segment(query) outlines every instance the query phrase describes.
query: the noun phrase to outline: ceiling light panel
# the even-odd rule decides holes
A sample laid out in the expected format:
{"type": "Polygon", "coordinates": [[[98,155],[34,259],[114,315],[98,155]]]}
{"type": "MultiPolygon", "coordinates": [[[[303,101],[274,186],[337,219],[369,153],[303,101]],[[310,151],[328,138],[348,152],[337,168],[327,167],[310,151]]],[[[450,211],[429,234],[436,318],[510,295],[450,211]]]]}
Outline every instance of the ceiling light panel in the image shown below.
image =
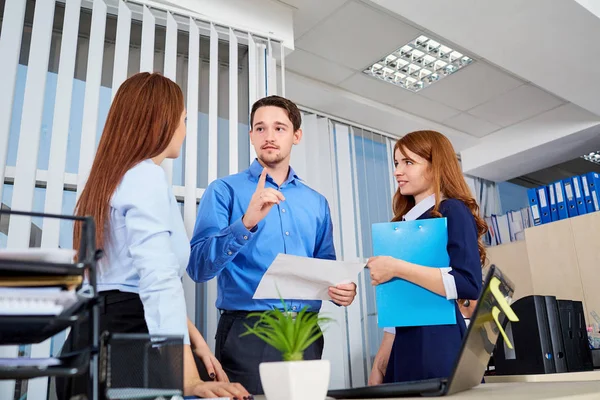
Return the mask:
{"type": "Polygon", "coordinates": [[[471,57],[442,44],[426,36],[421,35],[365,69],[363,73],[411,91],[417,92],[454,73],[470,64],[474,61],[471,57]]]}
{"type": "Polygon", "coordinates": [[[586,155],[585,155],[581,157],[585,159],[588,161],[593,162],[597,164],[600,164],[600,151],[595,151],[597,152],[592,152],[586,155]]]}

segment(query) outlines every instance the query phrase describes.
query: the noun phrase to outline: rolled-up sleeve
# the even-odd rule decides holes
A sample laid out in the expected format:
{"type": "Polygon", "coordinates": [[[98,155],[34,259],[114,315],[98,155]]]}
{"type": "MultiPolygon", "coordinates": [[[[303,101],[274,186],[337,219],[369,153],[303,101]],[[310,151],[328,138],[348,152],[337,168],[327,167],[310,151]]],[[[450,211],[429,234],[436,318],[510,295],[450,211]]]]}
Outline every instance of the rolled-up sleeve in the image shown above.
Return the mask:
{"type": "Polygon", "coordinates": [[[157,172],[154,176],[126,176],[121,185],[122,190],[115,196],[119,209],[124,215],[128,251],[133,261],[133,265],[139,276],[139,293],[144,309],[145,319],[151,335],[184,335],[184,343],[189,344],[186,308],[181,278],[179,261],[171,246],[170,231],[171,207],[167,180],[157,172]]]}

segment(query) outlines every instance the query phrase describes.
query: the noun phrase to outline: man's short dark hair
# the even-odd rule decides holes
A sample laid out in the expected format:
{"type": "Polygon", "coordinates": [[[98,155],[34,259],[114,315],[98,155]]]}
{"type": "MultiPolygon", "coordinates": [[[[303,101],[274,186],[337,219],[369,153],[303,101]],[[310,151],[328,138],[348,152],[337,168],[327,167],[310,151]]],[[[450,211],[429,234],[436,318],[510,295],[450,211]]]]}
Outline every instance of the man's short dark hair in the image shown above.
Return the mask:
{"type": "Polygon", "coordinates": [[[251,129],[253,129],[253,124],[255,112],[261,107],[270,106],[278,107],[286,111],[289,118],[293,125],[294,132],[300,129],[301,125],[301,114],[296,104],[289,100],[280,96],[274,95],[273,95],[260,99],[253,104],[251,112],[250,121],[251,129]]]}

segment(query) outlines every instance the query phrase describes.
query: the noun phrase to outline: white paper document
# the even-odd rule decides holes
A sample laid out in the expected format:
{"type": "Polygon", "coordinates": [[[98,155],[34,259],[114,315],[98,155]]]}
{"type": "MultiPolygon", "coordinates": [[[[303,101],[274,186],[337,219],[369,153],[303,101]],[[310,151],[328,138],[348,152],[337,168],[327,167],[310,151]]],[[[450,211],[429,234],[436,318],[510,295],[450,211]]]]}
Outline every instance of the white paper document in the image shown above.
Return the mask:
{"type": "Polygon", "coordinates": [[[16,288],[8,288],[0,287],[0,315],[58,315],[64,310],[75,304],[78,300],[77,295],[74,290],[63,290],[57,287],[26,288],[22,287],[16,288]]]}
{"type": "Polygon", "coordinates": [[[359,272],[365,267],[365,263],[328,260],[282,254],[278,255],[262,278],[252,299],[277,299],[281,298],[303,300],[329,300],[328,288],[339,284],[352,283],[357,284],[359,272]]]}
{"type": "Polygon", "coordinates": [[[28,261],[38,261],[58,263],[72,263],[76,253],[75,249],[56,248],[27,248],[25,249],[0,249],[0,259],[4,259],[28,261]]]}
{"type": "Polygon", "coordinates": [[[61,365],[61,360],[57,358],[52,357],[48,358],[29,358],[22,357],[18,358],[0,358],[0,367],[37,367],[41,369],[53,366],[61,365]]]}

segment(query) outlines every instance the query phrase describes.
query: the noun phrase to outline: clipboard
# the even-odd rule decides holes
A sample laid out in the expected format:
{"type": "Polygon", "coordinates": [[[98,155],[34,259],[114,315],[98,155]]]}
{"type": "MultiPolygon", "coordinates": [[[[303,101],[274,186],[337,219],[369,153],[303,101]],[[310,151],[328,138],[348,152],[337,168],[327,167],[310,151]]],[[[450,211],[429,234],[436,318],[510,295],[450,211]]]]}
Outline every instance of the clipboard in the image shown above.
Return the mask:
{"type": "MultiPolygon", "coordinates": [[[[449,256],[447,252],[447,218],[434,218],[420,220],[373,224],[372,229],[373,251],[375,256],[389,256],[419,265],[435,268],[449,267],[449,256]]],[[[455,302],[410,282],[402,279],[395,278],[376,287],[376,296],[378,316],[378,326],[383,327],[447,325],[456,323],[456,315],[455,302]]]]}

